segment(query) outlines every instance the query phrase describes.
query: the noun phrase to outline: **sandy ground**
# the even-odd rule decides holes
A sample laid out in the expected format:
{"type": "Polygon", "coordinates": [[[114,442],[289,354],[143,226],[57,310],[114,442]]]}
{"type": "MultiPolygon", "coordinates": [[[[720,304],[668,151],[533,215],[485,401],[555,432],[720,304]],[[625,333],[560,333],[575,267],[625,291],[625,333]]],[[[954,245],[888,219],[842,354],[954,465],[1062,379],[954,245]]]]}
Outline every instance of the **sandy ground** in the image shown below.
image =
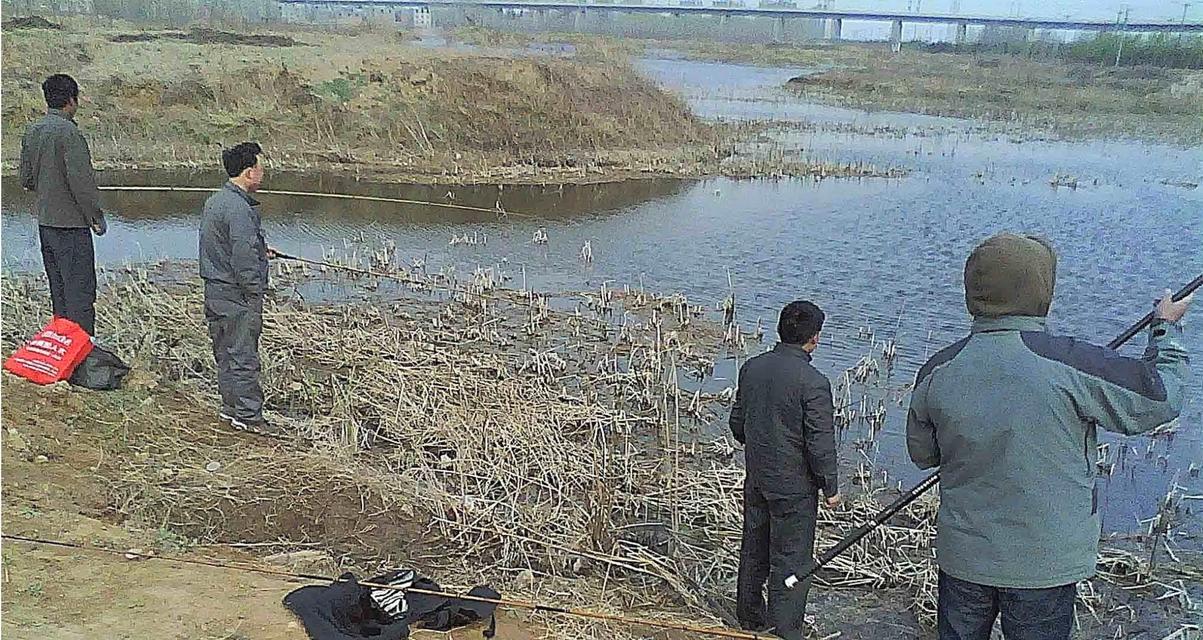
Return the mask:
{"type": "MultiPolygon", "coordinates": [[[[257,573],[154,560],[128,561],[122,556],[72,549],[40,546],[5,540],[2,547],[3,571],[2,633],[5,638],[60,640],[95,638],[156,638],[285,640],[307,638],[297,619],[280,603],[285,594],[307,582],[257,573]]],[[[161,533],[119,523],[106,495],[107,479],[97,471],[106,463],[96,424],[69,415],[96,394],[82,391],[39,389],[5,375],[3,387],[3,530],[5,534],[56,540],[120,550],[136,548],[195,559],[248,563],[277,571],[282,569],[229,547],[195,546],[181,553],[161,533]]],[[[542,636],[541,626],[516,611],[502,611],[498,617],[498,636],[520,640],[542,636]]],[[[419,631],[414,637],[479,638],[479,626],[447,634],[419,631]]],[[[231,432],[230,439],[245,438],[231,432]]]]}

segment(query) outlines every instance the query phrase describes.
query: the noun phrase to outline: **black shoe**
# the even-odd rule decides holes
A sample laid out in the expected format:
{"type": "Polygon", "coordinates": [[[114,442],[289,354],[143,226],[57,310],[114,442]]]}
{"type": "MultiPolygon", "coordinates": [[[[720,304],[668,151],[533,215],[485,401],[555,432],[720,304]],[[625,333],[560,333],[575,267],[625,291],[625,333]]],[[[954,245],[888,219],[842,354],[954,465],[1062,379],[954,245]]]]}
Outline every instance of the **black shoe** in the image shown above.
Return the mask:
{"type": "Polygon", "coordinates": [[[274,437],[282,437],[285,433],[277,426],[260,417],[256,419],[245,419],[235,418],[231,419],[231,426],[236,429],[265,436],[274,437]]]}

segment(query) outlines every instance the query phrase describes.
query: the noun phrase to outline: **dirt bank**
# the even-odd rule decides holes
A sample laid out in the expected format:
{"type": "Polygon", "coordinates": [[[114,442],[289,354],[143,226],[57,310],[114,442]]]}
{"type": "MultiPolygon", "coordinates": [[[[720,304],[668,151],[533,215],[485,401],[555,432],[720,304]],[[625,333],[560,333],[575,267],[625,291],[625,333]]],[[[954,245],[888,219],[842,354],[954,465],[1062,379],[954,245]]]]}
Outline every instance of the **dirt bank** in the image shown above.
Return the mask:
{"type": "Polygon", "coordinates": [[[5,171],[14,170],[22,130],[45,111],[38,84],[50,73],[67,72],[79,79],[84,93],[78,121],[89,137],[98,168],[189,168],[217,166],[219,146],[251,138],[263,143],[273,169],[323,170],[396,182],[472,183],[589,182],[654,176],[765,175],[867,176],[887,172],[860,165],[841,165],[786,158],[770,163],[737,154],[747,130],[704,123],[678,98],[638,75],[622,55],[570,58],[429,48],[396,31],[234,34],[205,30],[183,32],[107,27],[69,20],[63,30],[52,32],[6,28],[3,43],[3,150],[5,171]]]}
{"type": "Polygon", "coordinates": [[[160,40],[177,40],[199,45],[210,45],[221,44],[246,46],[279,47],[301,46],[305,44],[287,36],[233,33],[225,31],[202,28],[194,28],[186,32],[170,31],[150,31],[118,34],[111,37],[110,41],[116,43],[149,42],[160,40]]]}
{"type": "Polygon", "coordinates": [[[798,76],[786,86],[803,98],[858,108],[971,118],[1030,134],[1052,134],[1069,138],[1125,138],[1187,146],[1203,143],[1203,122],[1199,107],[1201,96],[1194,88],[1200,72],[1150,67],[1113,68],[1108,66],[1032,59],[1002,54],[955,54],[906,49],[896,55],[882,45],[850,44],[835,46],[734,46],[700,43],[681,43],[678,48],[691,58],[798,68],[798,76]]]}
{"type": "MultiPolygon", "coordinates": [[[[227,538],[232,544],[186,537],[169,523],[138,518],[136,503],[109,493],[109,488],[124,466],[161,440],[152,425],[158,420],[175,430],[202,429],[198,447],[218,443],[253,457],[270,454],[274,447],[257,439],[211,428],[183,398],[162,389],[139,388],[106,395],[59,388],[37,388],[4,375],[3,446],[5,533],[121,550],[138,549],[158,555],[240,564],[274,570],[334,573],[341,569],[360,570],[353,563],[330,560],[301,565],[260,559],[281,550],[309,548],[282,537],[240,550],[237,538],[227,538]]],[[[306,582],[261,574],[155,560],[130,561],[121,556],[5,541],[3,545],[4,588],[3,633],[15,638],[33,635],[54,640],[94,637],[296,640],[306,637],[302,627],[280,603],[282,596],[306,582]]],[[[498,617],[500,637],[523,639],[541,636],[542,626],[519,613],[505,611],[498,617]]],[[[415,637],[479,638],[480,628],[467,628],[450,634],[416,633],[415,637]]],[[[209,480],[221,483],[229,474],[213,471],[209,480]]],[[[330,509],[339,509],[339,499],[333,498],[330,509]]]]}
{"type": "MultiPolygon", "coordinates": [[[[181,532],[186,525],[142,517],[139,502],[110,488],[146,452],[176,442],[180,432],[195,450],[173,462],[183,468],[212,462],[212,446],[225,450],[231,459],[242,455],[254,461],[288,453],[288,446],[222,429],[193,400],[170,389],[136,382],[133,388],[105,395],[61,387],[39,388],[4,375],[3,448],[5,533],[120,550],[137,549],[163,556],[241,564],[268,569],[333,575],[346,570],[369,574],[375,565],[356,561],[363,556],[340,553],[339,536],[324,534],[325,521],[341,510],[360,511],[336,495],[322,512],[273,524],[270,534],[235,518],[219,533],[195,539],[181,532]],[[263,559],[289,551],[307,556],[302,562],[263,559]]],[[[308,582],[253,573],[162,561],[131,561],[118,556],[5,541],[2,562],[6,577],[2,632],[20,638],[32,632],[50,640],[73,640],[99,634],[109,637],[180,637],[216,640],[303,640],[307,635],[280,602],[286,593],[308,582]]],[[[812,607],[825,610],[821,629],[842,629],[842,638],[875,638],[878,630],[888,627],[895,638],[920,638],[922,632],[908,620],[904,593],[815,591],[812,607]]],[[[698,636],[621,626],[589,632],[572,619],[505,608],[498,613],[498,637],[506,640],[633,637],[681,640],[698,636]]],[[[433,546],[391,559],[457,584],[472,580],[445,568],[440,559],[455,547],[433,546]]],[[[596,606],[571,595],[571,586],[537,577],[526,589],[505,592],[506,597],[561,598],[576,606],[596,606]]],[[[480,625],[445,634],[417,632],[415,638],[479,639],[480,625]]],[[[365,538],[383,536],[377,523],[361,518],[355,531],[365,538]]],[[[246,469],[222,469],[207,475],[218,484],[238,478],[246,469]]],[[[615,613],[656,618],[665,615],[636,604],[615,613]]],[[[399,547],[421,537],[389,538],[399,547]]]]}
{"type": "Polygon", "coordinates": [[[532,42],[571,44],[586,56],[608,55],[637,56],[656,50],[673,50],[691,59],[798,69],[798,76],[786,86],[803,98],[857,108],[898,111],[978,119],[1018,133],[1084,138],[1128,138],[1188,146],[1203,143],[1203,116],[1200,111],[1202,74],[1198,71],[1152,67],[1115,67],[991,53],[949,53],[909,48],[896,55],[880,44],[736,44],[700,40],[682,41],[629,40],[579,34],[515,34],[476,28],[456,32],[465,41],[486,45],[495,41],[518,47],[532,42]]]}
{"type": "Polygon", "coordinates": [[[24,16],[3,21],[3,27],[5,30],[14,29],[35,29],[58,30],[63,28],[61,24],[53,23],[39,16],[24,16]]]}
{"type": "Polygon", "coordinates": [[[421,48],[394,32],[254,34],[232,39],[215,32],[161,32],[98,28],[68,22],[67,28],[48,37],[44,31],[6,30],[4,41],[5,163],[11,168],[22,130],[44,110],[38,84],[48,73],[67,72],[78,78],[84,90],[79,122],[91,138],[94,158],[100,167],[214,166],[219,145],[256,138],[268,149],[272,166],[291,169],[350,168],[361,174],[425,176],[425,181],[468,182],[504,179],[506,172],[552,176],[584,169],[673,173],[686,165],[714,165],[723,156],[720,133],[695,118],[680,100],[643,80],[622,60],[586,63],[555,59],[477,55],[421,48]],[[258,46],[269,41],[274,44],[303,42],[313,46],[258,46]]]}
{"type": "Polygon", "coordinates": [[[846,60],[829,70],[809,70],[789,82],[788,87],[802,96],[857,107],[981,119],[1036,131],[1048,131],[1068,137],[1121,137],[1191,146],[1203,142],[1203,122],[1199,107],[1203,94],[1186,90],[1198,72],[1146,67],[1113,68],[1093,65],[1035,61],[1016,56],[994,55],[979,56],[908,51],[892,55],[886,49],[856,48],[859,59],[846,60]]]}
{"type": "MultiPolygon", "coordinates": [[[[736,468],[722,446],[692,439],[690,421],[669,434],[656,361],[706,371],[707,355],[722,338],[685,299],[633,292],[625,305],[636,318],[663,313],[664,326],[630,325],[614,334],[586,315],[553,311],[542,296],[502,290],[478,272],[457,301],[441,302],[419,292],[447,290],[448,282],[435,276],[415,283],[419,294],[383,306],[384,317],[364,306],[348,317],[341,306],[295,306],[284,293],[267,312],[265,343],[270,414],[296,437],[283,442],[229,433],[214,417],[194,282],[136,268],[103,277],[100,330],[138,369],[123,391],[96,394],[59,387],[41,390],[8,377],[3,380],[5,421],[16,471],[6,473],[5,503],[11,514],[35,503],[37,510],[75,512],[112,525],[131,542],[193,552],[230,543],[251,543],[253,551],[320,550],[329,553],[328,570],[413,565],[450,584],[491,582],[508,595],[645,617],[714,624],[712,593],[729,598],[736,468]],[[621,370],[593,368],[602,353],[627,364],[621,370]],[[373,325],[399,340],[363,340],[373,325]],[[352,351],[373,344],[385,347],[375,356],[352,351]],[[349,362],[376,362],[377,371],[345,366],[349,362]],[[671,336],[658,348],[651,340],[656,333],[671,336]],[[72,490],[73,476],[89,490],[72,490]]],[[[820,628],[865,629],[887,619],[905,626],[912,597],[904,587],[887,585],[880,591],[842,590],[816,594],[816,603],[832,611],[820,628]]],[[[18,278],[6,280],[5,342],[11,344],[45,303],[18,278]]],[[[632,638],[646,630],[544,617],[536,621],[553,638],[632,638]]],[[[577,298],[601,318],[622,293],[577,298]]],[[[680,408],[687,417],[706,410],[715,398],[707,394],[680,408]]],[[[279,274],[285,290],[320,275],[279,274]]],[[[849,564],[831,576],[844,581],[861,570],[849,564]]],[[[886,577],[880,559],[862,565],[886,577]]],[[[344,283],[377,292],[378,283],[344,283]]]]}

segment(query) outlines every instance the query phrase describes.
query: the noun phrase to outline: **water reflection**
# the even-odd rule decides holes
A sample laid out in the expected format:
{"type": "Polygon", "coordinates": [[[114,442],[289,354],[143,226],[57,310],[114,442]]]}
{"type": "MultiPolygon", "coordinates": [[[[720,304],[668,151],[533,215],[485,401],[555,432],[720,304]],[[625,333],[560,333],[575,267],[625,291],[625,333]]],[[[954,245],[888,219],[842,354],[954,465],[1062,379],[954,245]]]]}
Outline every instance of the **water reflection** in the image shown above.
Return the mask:
{"type": "MultiPolygon", "coordinates": [[[[422,185],[371,183],[345,175],[285,173],[269,175],[263,189],[273,190],[357,195],[466,206],[488,210],[483,212],[445,207],[387,202],[283,195],[265,193],[260,197],[264,217],[332,218],[351,227],[366,221],[394,220],[416,223],[468,223],[495,220],[497,207],[524,218],[533,215],[550,221],[620,210],[680,192],[688,183],[676,179],[655,179],[580,185],[523,185],[500,187],[493,185],[422,185]]],[[[161,221],[195,217],[209,193],[200,192],[142,191],[107,191],[103,194],[104,206],[129,221],[161,221]]],[[[222,172],[108,171],[99,173],[101,185],[198,187],[216,189],[225,179],[222,172]]],[[[33,194],[21,190],[16,175],[3,177],[4,206],[6,211],[27,211],[33,204],[33,194]]]]}

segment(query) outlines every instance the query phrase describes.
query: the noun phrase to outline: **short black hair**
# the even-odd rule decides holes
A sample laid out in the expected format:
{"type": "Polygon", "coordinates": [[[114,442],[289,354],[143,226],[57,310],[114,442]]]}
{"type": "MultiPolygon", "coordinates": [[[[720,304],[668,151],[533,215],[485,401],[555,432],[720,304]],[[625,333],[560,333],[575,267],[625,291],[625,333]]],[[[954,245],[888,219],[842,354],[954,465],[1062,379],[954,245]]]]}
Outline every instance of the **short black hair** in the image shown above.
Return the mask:
{"type": "Polygon", "coordinates": [[[260,146],[257,142],[244,142],[222,151],[222,162],[229,177],[237,177],[246,169],[253,167],[258,163],[257,156],[263,152],[260,146]]]}
{"type": "Polygon", "coordinates": [[[781,312],[778,325],[778,333],[783,343],[794,344],[804,344],[811,340],[822,328],[825,318],[824,312],[816,305],[808,301],[794,301],[785,306],[781,312]]]}
{"type": "Polygon", "coordinates": [[[63,109],[72,98],[78,100],[79,92],[79,85],[71,76],[64,74],[55,74],[46,78],[42,85],[43,94],[48,107],[54,109],[63,109]]]}

